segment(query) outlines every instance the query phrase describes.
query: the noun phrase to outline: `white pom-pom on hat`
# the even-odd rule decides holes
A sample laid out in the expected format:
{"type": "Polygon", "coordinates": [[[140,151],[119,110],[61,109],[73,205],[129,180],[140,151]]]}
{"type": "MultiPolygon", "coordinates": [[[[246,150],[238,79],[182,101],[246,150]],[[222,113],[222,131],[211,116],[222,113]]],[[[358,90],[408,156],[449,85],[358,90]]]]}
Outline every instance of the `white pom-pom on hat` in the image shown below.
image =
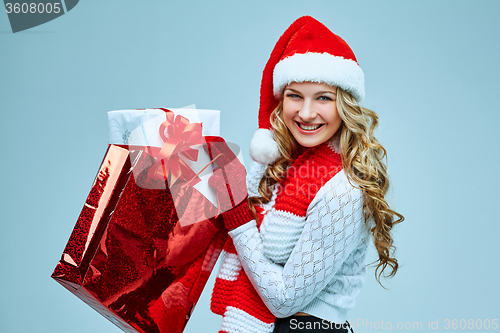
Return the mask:
{"type": "Polygon", "coordinates": [[[274,138],[273,131],[266,129],[259,129],[255,131],[250,143],[250,155],[252,159],[258,163],[266,165],[270,164],[279,158],[280,154],[278,146],[274,138]]]}

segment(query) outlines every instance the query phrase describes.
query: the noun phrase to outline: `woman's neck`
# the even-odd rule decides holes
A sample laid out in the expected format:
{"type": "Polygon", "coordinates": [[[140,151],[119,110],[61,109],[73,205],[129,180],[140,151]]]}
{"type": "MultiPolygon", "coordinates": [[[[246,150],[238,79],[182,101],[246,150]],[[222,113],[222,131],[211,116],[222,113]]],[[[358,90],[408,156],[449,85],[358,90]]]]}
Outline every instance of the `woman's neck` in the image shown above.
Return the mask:
{"type": "Polygon", "coordinates": [[[304,155],[305,154],[309,151],[316,149],[319,145],[312,147],[306,147],[299,144],[297,144],[295,153],[293,157],[295,158],[293,159],[299,158],[299,157],[304,155]]]}
{"type": "Polygon", "coordinates": [[[297,156],[299,156],[306,152],[309,148],[310,147],[305,147],[299,144],[297,146],[297,156]]]}

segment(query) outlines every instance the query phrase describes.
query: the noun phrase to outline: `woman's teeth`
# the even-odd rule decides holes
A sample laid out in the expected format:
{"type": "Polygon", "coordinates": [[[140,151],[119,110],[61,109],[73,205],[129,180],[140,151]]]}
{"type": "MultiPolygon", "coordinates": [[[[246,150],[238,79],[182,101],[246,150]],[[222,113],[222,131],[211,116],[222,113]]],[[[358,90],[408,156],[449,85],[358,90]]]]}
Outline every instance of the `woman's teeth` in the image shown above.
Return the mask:
{"type": "Polygon", "coordinates": [[[315,130],[319,128],[319,127],[323,125],[323,124],[316,125],[312,126],[307,126],[303,125],[300,123],[298,123],[300,127],[301,128],[305,130],[315,130]]]}

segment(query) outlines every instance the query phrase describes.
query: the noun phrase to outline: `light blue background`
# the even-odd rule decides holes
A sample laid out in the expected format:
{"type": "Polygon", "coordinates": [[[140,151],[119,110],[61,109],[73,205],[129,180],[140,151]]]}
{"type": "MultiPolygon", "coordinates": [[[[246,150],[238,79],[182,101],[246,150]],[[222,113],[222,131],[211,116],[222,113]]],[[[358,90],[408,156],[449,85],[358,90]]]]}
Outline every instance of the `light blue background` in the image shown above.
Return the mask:
{"type": "MultiPolygon", "coordinates": [[[[377,136],[388,151],[392,187],[387,199],[407,220],[394,231],[400,270],[394,279],[385,283],[390,290],[383,290],[374,280],[374,268],[370,268],[365,286],[350,317],[358,332],[374,332],[377,325],[422,322],[421,332],[436,332],[427,326],[437,320],[442,332],[446,319],[499,320],[499,312],[499,177],[499,78],[500,1],[247,1],[165,1],[83,0],[68,14],[33,29],[12,35],[6,13],[0,12],[1,206],[0,261],[0,332],[116,332],[120,330],[50,278],[83,205],[107,145],[107,111],[151,107],[180,107],[193,103],[202,108],[222,110],[222,137],[242,147],[247,168],[251,162],[248,152],[249,141],[256,127],[261,72],[277,39],[293,20],[305,14],[314,16],[347,41],[353,49],[366,76],[366,98],[363,104],[379,113],[380,123],[377,136]],[[357,320],[370,321],[373,329],[357,320]]],[[[217,332],[221,318],[209,312],[209,298],[214,279],[213,273],[185,332],[217,332]]]]}

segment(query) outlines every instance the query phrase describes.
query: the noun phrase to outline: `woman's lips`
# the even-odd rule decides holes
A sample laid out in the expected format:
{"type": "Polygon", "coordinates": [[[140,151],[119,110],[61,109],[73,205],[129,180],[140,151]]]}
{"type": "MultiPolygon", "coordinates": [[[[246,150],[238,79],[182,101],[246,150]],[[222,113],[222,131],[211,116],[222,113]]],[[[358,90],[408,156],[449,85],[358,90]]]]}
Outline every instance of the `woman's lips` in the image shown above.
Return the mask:
{"type": "Polygon", "coordinates": [[[300,127],[298,122],[296,120],[295,123],[296,127],[299,132],[300,133],[306,135],[313,135],[319,132],[322,128],[324,124],[304,124],[302,125],[311,126],[320,125],[320,127],[315,130],[305,130],[300,127]]]}

